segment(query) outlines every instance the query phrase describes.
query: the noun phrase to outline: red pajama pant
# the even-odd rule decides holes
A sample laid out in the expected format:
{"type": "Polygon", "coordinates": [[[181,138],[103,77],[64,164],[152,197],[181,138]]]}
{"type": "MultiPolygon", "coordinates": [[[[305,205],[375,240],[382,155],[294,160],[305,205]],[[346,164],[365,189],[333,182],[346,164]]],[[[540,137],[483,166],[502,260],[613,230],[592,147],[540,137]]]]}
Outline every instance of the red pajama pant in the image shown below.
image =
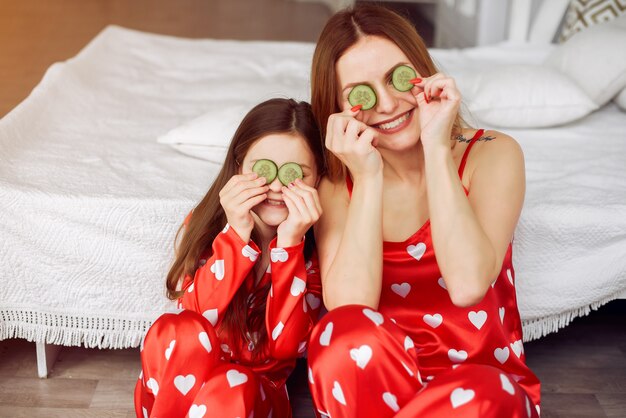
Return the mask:
{"type": "Polygon", "coordinates": [[[195,418],[210,417],[231,418],[268,417],[291,417],[291,411],[285,387],[277,389],[266,379],[258,375],[249,368],[224,359],[224,354],[220,347],[220,343],[210,322],[200,314],[189,310],[184,310],[177,314],[164,314],[151,326],[144,340],[142,351],[142,372],[135,389],[135,406],[137,417],[150,417],[167,418],[186,417],[195,418]]]}
{"type": "Polygon", "coordinates": [[[326,315],[313,330],[309,344],[309,384],[315,406],[320,415],[334,418],[351,417],[403,418],[416,417],[431,417],[538,418],[538,412],[524,390],[513,377],[493,365],[477,364],[458,364],[426,381],[422,379],[416,348],[412,340],[392,321],[378,312],[359,305],[350,305],[335,309],[326,315]]]}

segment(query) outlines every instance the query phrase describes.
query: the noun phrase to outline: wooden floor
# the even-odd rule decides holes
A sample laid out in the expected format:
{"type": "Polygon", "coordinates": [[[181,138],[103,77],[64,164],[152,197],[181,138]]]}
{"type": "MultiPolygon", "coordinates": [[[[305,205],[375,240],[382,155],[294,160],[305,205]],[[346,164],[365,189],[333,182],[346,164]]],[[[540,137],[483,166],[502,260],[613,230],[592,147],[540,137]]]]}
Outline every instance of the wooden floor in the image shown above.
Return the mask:
{"type": "MultiPolygon", "coordinates": [[[[37,379],[34,343],[19,340],[0,341],[0,417],[58,418],[89,417],[133,417],[132,391],[140,370],[138,349],[116,350],[104,350],[77,348],[63,348],[49,379],[37,379]]],[[[542,418],[583,418],[626,417],[626,300],[612,302],[587,317],[575,320],[571,325],[560,332],[525,345],[527,361],[542,381],[542,418]]],[[[294,404],[294,418],[313,418],[312,405],[306,384],[305,366],[301,363],[289,382],[290,394],[294,404]]]]}

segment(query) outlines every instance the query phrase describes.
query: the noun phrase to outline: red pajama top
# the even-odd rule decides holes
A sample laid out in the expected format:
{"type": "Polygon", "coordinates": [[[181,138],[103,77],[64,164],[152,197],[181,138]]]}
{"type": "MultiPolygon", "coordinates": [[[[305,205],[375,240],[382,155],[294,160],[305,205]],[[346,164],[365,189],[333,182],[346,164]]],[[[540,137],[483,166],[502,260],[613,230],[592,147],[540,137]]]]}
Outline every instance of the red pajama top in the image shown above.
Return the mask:
{"type": "MultiPolygon", "coordinates": [[[[305,265],[304,254],[304,240],[296,246],[278,249],[275,237],[269,246],[270,264],[257,286],[263,286],[271,281],[271,286],[266,305],[267,347],[263,350],[260,358],[253,359],[251,353],[254,342],[247,347],[229,347],[229,337],[218,334],[224,359],[247,366],[279,387],[283,385],[295,365],[295,359],[305,351],[309,334],[318,318],[321,304],[321,285],[316,255],[305,265]]],[[[233,229],[227,226],[218,234],[212,245],[212,255],[207,259],[200,259],[201,266],[196,270],[193,281],[187,276],[183,283],[184,294],[179,301],[183,308],[201,313],[217,330],[224,313],[238,289],[243,285],[251,294],[256,286],[252,269],[261,252],[254,242],[245,243],[233,229]]],[[[254,341],[256,337],[253,332],[249,338],[254,341]]]]}
{"type": "MultiPolygon", "coordinates": [[[[515,274],[512,262],[512,244],[509,244],[500,273],[495,278],[481,302],[469,308],[456,307],[451,301],[436,260],[431,236],[430,221],[426,223],[404,242],[383,242],[383,259],[382,290],[378,309],[406,332],[409,337],[405,342],[405,347],[413,343],[417,349],[421,375],[426,381],[458,364],[469,363],[482,364],[494,366],[510,374],[524,388],[535,404],[540,402],[540,382],[526,364],[522,338],[522,327],[517,305],[515,289],[515,274]]],[[[470,149],[483,133],[480,129],[473,137],[464,154],[459,169],[459,177],[461,177],[470,149]]],[[[352,191],[352,181],[348,176],[346,180],[350,196],[352,191]]]]}

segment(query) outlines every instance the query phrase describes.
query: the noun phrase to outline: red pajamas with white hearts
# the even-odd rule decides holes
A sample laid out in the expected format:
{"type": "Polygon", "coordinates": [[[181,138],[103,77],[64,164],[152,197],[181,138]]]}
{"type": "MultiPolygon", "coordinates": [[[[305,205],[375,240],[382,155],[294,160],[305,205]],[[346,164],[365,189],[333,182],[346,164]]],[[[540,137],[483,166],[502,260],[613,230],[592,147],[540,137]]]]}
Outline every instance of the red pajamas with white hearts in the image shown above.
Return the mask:
{"type": "Polygon", "coordinates": [[[226,309],[237,291],[243,286],[250,294],[256,288],[252,268],[260,254],[258,247],[251,241],[247,245],[229,225],[213,241],[211,257],[197,270],[193,281],[186,277],[183,284],[184,294],[180,301],[181,311],[162,315],[148,330],[142,346],[142,373],[135,388],[135,409],[138,417],[250,417],[291,417],[291,411],[284,383],[295,365],[295,360],[305,351],[307,338],[318,317],[321,303],[321,284],[315,255],[305,266],[303,251],[304,241],[290,248],[277,248],[275,238],[270,245],[270,265],[257,287],[271,282],[270,292],[267,298],[265,324],[269,335],[258,359],[250,354],[257,336],[249,334],[247,347],[234,347],[228,336],[216,334],[226,309]]]}
{"type": "MultiPolygon", "coordinates": [[[[467,309],[452,304],[436,260],[428,221],[414,234],[404,242],[383,242],[382,288],[378,311],[355,305],[343,306],[328,313],[313,330],[309,344],[309,384],[318,413],[334,418],[349,417],[458,417],[529,418],[538,416],[540,397],[540,382],[526,365],[522,342],[522,329],[516,300],[511,244],[506,253],[501,271],[480,303],[467,309]]],[[[461,177],[469,150],[483,131],[478,131],[465,152],[458,172],[461,177]]],[[[348,189],[352,186],[348,178],[348,189]]]]}

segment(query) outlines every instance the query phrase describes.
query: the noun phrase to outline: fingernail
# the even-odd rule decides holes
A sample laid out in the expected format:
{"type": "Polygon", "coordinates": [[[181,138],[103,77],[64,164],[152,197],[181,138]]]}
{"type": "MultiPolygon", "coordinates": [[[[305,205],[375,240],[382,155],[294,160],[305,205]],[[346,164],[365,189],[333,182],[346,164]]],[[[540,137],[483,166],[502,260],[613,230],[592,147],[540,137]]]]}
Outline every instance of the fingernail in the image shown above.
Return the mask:
{"type": "Polygon", "coordinates": [[[292,188],[294,187],[294,182],[290,182],[292,183],[289,183],[289,187],[292,188]]]}
{"type": "Polygon", "coordinates": [[[429,103],[429,99],[427,95],[424,95],[425,102],[428,104],[429,103]]]}
{"type": "Polygon", "coordinates": [[[361,104],[359,104],[351,108],[351,111],[354,112],[359,111],[361,109],[363,105],[361,104]]]}
{"type": "Polygon", "coordinates": [[[408,81],[413,84],[418,84],[422,82],[422,79],[420,78],[415,78],[408,81]]]}

